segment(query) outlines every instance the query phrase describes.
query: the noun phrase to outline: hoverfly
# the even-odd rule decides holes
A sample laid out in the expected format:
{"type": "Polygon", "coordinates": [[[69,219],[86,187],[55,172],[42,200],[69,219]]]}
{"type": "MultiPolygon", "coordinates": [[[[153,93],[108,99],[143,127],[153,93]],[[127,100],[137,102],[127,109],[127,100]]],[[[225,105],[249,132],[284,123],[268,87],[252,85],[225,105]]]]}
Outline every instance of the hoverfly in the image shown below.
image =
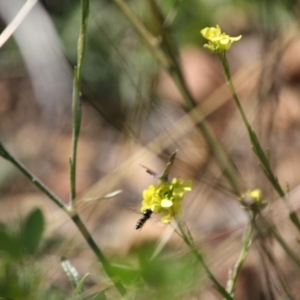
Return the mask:
{"type": "Polygon", "coordinates": [[[143,213],[141,218],[137,221],[135,228],[137,230],[142,228],[148,219],[150,219],[151,216],[153,212],[151,209],[146,209],[143,213]]]}
{"type": "MultiPolygon", "coordinates": [[[[155,178],[159,179],[160,180],[168,181],[168,177],[172,166],[176,157],[177,151],[176,149],[175,153],[174,151],[169,158],[165,168],[161,175],[160,175],[148,168],[144,166],[141,166],[146,169],[146,172],[155,178]]],[[[137,230],[142,228],[148,219],[150,219],[151,216],[153,212],[151,209],[147,209],[142,213],[142,217],[137,221],[135,228],[137,230]]]]}

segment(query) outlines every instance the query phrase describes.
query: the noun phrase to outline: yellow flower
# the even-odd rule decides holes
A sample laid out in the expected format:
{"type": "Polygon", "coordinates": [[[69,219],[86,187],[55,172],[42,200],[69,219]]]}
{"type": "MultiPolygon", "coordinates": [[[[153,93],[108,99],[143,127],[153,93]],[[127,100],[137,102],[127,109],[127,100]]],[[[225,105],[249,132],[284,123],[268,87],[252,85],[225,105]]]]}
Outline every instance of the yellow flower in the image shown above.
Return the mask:
{"type": "Polygon", "coordinates": [[[181,179],[173,178],[172,182],[166,181],[160,181],[160,183],[156,185],[152,185],[147,189],[143,191],[143,198],[141,210],[142,213],[149,209],[153,211],[153,213],[161,213],[166,215],[160,220],[164,223],[169,223],[173,216],[181,214],[181,202],[183,198],[185,193],[192,190],[192,182],[181,179]]]}
{"type": "Polygon", "coordinates": [[[216,25],[216,27],[207,27],[200,31],[200,32],[204,38],[208,40],[208,43],[204,45],[205,48],[212,52],[220,52],[228,50],[231,46],[233,42],[240,40],[242,36],[241,35],[237,37],[230,37],[230,36],[226,34],[221,32],[221,29],[219,25],[216,25]]]}
{"type": "Polygon", "coordinates": [[[257,210],[257,209],[260,210],[264,208],[267,204],[267,201],[263,198],[262,193],[260,189],[252,189],[254,190],[249,190],[245,193],[241,195],[240,200],[242,204],[246,207],[257,210]]]}

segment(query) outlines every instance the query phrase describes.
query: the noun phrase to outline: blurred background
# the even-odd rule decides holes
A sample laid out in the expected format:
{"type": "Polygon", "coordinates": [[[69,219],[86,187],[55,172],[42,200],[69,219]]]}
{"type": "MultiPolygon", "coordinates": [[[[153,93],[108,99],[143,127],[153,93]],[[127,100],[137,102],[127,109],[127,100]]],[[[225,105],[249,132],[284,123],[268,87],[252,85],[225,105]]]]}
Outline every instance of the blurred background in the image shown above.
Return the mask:
{"type": "MultiPolygon", "coordinates": [[[[82,208],[81,215],[100,247],[111,259],[120,265],[120,275],[132,285],[135,277],[128,266],[139,266],[149,289],[139,294],[135,299],[220,299],[204,279],[201,268],[196,267],[186,248],[170,226],[158,225],[160,217],[154,216],[140,232],[133,229],[140,216],[141,192],[156,181],[139,165],[146,166],[158,172],[162,171],[171,153],[178,148],[178,155],[170,176],[193,180],[193,191],[185,197],[183,215],[197,243],[207,255],[213,270],[225,284],[228,269],[235,261],[240,248],[241,232],[247,221],[246,214],[238,205],[228,183],[216,165],[204,139],[185,111],[185,104],[171,79],[157,63],[131,26],[111,0],[91,0],[81,95],[83,114],[78,154],[77,188],[78,200],[102,196],[113,191],[122,190],[121,194],[111,199],[94,202],[82,208]],[[182,284],[179,292],[177,282],[182,284]]],[[[233,45],[227,54],[235,85],[244,108],[265,149],[269,149],[273,168],[282,185],[288,184],[295,193],[293,205],[297,208],[297,190],[300,180],[300,50],[299,27],[300,2],[296,0],[268,1],[244,0],[236,1],[222,0],[165,0],[157,2],[165,17],[165,23],[176,46],[187,85],[198,104],[202,106],[204,114],[249,188],[260,188],[269,202],[265,215],[280,223],[282,232],[296,250],[300,247],[282,209],[276,206],[277,196],[265,178],[252,151],[248,137],[225,84],[222,68],[216,56],[203,49],[204,41],[199,32],[202,28],[218,25],[231,36],[243,35],[241,41],[233,45]]],[[[69,159],[71,151],[71,117],[72,75],[76,60],[80,15],[80,1],[60,0],[45,0],[37,3],[9,40],[0,50],[0,140],[13,154],[50,188],[67,203],[69,198],[69,159]]],[[[24,267],[9,277],[14,262],[9,255],[0,260],[3,271],[0,271],[0,296],[11,297],[10,290],[20,289],[15,299],[66,299],[71,287],[60,266],[60,256],[68,256],[82,274],[91,273],[88,283],[90,288],[102,288],[109,285],[92,253],[67,217],[10,164],[0,158],[0,223],[8,230],[13,230],[36,207],[41,209],[46,220],[44,239],[37,255],[28,257],[42,280],[32,279],[39,287],[14,283],[25,276],[24,267]]],[[[258,251],[252,251],[241,277],[236,299],[269,299],[265,286],[259,276],[263,273],[258,251]]],[[[160,34],[149,1],[132,0],[127,2],[153,35],[160,34]]],[[[0,27],[2,32],[20,10],[25,1],[19,0],[2,0],[0,4],[0,27]]],[[[296,274],[292,265],[285,265],[285,271],[292,284],[296,274]]],[[[284,262],[284,254],[277,250],[278,260],[284,262]]]]}

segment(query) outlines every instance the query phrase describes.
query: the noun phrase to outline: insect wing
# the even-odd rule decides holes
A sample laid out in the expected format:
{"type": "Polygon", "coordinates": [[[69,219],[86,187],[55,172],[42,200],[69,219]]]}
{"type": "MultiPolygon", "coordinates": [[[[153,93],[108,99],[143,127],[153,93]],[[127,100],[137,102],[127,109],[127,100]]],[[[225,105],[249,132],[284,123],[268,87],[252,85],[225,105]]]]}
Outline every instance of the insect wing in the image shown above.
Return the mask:
{"type": "Polygon", "coordinates": [[[160,177],[161,180],[166,180],[167,182],[168,178],[168,177],[174,162],[177,154],[177,149],[176,151],[172,153],[163,172],[160,177]]]}
{"type": "Polygon", "coordinates": [[[145,166],[141,165],[141,167],[145,168],[147,173],[154,177],[155,178],[159,179],[160,177],[160,175],[154,171],[145,166]]]}

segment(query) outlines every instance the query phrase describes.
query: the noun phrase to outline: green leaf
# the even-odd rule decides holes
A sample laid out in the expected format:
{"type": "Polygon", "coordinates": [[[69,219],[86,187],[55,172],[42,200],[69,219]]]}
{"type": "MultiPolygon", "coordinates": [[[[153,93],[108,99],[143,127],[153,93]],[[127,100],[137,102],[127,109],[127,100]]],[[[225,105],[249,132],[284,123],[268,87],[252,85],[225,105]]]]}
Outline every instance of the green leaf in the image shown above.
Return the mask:
{"type": "Polygon", "coordinates": [[[61,259],[61,263],[62,267],[65,272],[71,283],[74,288],[75,289],[76,289],[80,282],[80,277],[79,273],[75,267],[73,265],[67,258],[63,257],[61,259]]]}
{"type": "Polygon", "coordinates": [[[74,293],[74,296],[84,293],[82,292],[84,291],[83,286],[84,284],[89,275],[89,273],[86,273],[80,281],[77,286],[74,293]]]}
{"type": "Polygon", "coordinates": [[[38,208],[35,209],[29,213],[25,220],[21,229],[22,231],[22,244],[26,252],[30,254],[34,254],[36,251],[38,247],[41,240],[42,235],[44,231],[45,226],[45,222],[44,217],[42,211],[38,208]]]}
{"type": "Polygon", "coordinates": [[[105,293],[105,291],[102,291],[98,293],[93,299],[94,300],[107,300],[105,293]]]}
{"type": "Polygon", "coordinates": [[[3,228],[1,228],[0,231],[0,251],[6,252],[10,257],[17,259],[21,257],[21,249],[19,241],[18,236],[15,236],[8,231],[7,229],[3,228]]]}

